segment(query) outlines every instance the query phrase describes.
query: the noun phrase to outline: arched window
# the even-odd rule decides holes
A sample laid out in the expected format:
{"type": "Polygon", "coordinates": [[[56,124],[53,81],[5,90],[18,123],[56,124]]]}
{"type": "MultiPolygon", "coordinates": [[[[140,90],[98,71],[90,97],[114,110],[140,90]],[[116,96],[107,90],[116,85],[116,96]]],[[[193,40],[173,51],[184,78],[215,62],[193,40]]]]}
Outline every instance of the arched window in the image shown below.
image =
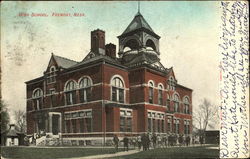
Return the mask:
{"type": "Polygon", "coordinates": [[[51,66],[47,77],[47,81],[48,85],[50,83],[52,83],[56,81],[56,67],[55,66],[51,66]]]}
{"type": "Polygon", "coordinates": [[[90,79],[91,78],[85,77],[81,79],[79,83],[79,89],[80,97],[80,101],[81,103],[90,101],[91,99],[91,89],[92,83],[90,79]]]}
{"type": "Polygon", "coordinates": [[[168,93],[167,96],[167,101],[166,102],[167,110],[170,111],[170,97],[168,93]]]}
{"type": "Polygon", "coordinates": [[[174,111],[176,112],[180,112],[179,103],[179,97],[176,93],[174,96],[174,111]]]}
{"type": "Polygon", "coordinates": [[[148,39],[146,42],[146,48],[150,50],[155,50],[156,52],[156,47],[154,43],[151,39],[148,39]]]}
{"type": "Polygon", "coordinates": [[[75,83],[72,79],[70,82],[69,80],[66,84],[65,88],[66,104],[67,105],[71,105],[76,103],[76,81],[75,83]]]}
{"type": "Polygon", "coordinates": [[[190,113],[189,109],[189,105],[190,106],[188,97],[185,97],[184,100],[184,112],[185,114],[189,114],[190,113]]]}
{"type": "Polygon", "coordinates": [[[112,88],[112,101],[121,102],[119,103],[124,103],[124,85],[122,80],[120,79],[122,78],[116,77],[114,78],[113,78],[111,82],[112,88]]]}
{"type": "Polygon", "coordinates": [[[169,90],[175,90],[175,88],[176,82],[172,76],[171,76],[168,81],[168,84],[169,90]]]}
{"type": "Polygon", "coordinates": [[[153,94],[154,90],[154,84],[151,80],[149,83],[149,103],[153,104],[151,103],[153,103],[153,99],[154,93],[153,94]]]}
{"type": "Polygon", "coordinates": [[[159,105],[163,105],[163,85],[161,84],[159,84],[158,89],[158,103],[159,105]]]}
{"type": "Polygon", "coordinates": [[[37,90],[36,88],[33,92],[33,102],[35,110],[40,110],[42,107],[42,102],[43,92],[39,87],[37,90]]]}

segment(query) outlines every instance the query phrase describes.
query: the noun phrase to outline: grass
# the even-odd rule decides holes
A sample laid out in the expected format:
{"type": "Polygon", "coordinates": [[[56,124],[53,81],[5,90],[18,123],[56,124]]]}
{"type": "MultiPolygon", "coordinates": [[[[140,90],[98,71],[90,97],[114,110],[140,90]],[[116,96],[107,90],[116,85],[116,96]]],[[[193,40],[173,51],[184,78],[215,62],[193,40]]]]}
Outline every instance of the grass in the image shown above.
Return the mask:
{"type": "MultiPolygon", "coordinates": [[[[81,157],[93,155],[106,154],[108,154],[115,153],[115,152],[114,148],[85,148],[77,147],[57,148],[45,148],[27,147],[1,147],[1,152],[2,156],[6,158],[17,159],[53,159],[64,158],[81,157]]],[[[119,149],[119,151],[122,151],[124,149],[119,149]]]]}
{"type": "Polygon", "coordinates": [[[216,145],[209,145],[211,146],[207,146],[187,147],[179,147],[163,148],[159,148],[147,151],[142,151],[138,153],[130,155],[118,157],[111,158],[114,159],[189,159],[193,158],[198,159],[214,159],[219,158],[219,150],[217,149],[209,149],[209,147],[212,147],[216,145]]]}

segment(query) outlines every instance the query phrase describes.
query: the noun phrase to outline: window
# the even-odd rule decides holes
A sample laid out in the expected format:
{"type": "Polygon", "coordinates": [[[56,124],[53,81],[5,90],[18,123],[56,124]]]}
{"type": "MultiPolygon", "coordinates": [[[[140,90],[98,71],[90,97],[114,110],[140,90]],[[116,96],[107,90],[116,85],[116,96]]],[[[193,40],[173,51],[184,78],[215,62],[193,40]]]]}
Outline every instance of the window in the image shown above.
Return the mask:
{"type": "Polygon", "coordinates": [[[172,76],[171,76],[168,81],[168,86],[169,90],[175,90],[175,88],[176,82],[172,76]]]}
{"type": "Polygon", "coordinates": [[[154,92],[153,94],[154,88],[153,89],[154,85],[152,81],[150,81],[149,84],[149,103],[153,104],[151,103],[153,103],[153,98],[154,92]]]}
{"type": "Polygon", "coordinates": [[[174,119],[175,131],[176,134],[179,134],[180,132],[180,120],[178,119],[174,119]]]}
{"type": "Polygon", "coordinates": [[[79,91],[80,97],[80,101],[81,103],[90,101],[91,99],[91,87],[92,83],[90,79],[91,78],[85,77],[80,81],[79,86],[80,90],[79,91]]]}
{"type": "Polygon", "coordinates": [[[160,112],[150,111],[148,111],[148,132],[164,132],[164,113],[160,112]]]}
{"type": "Polygon", "coordinates": [[[163,105],[163,87],[160,83],[158,90],[159,88],[158,93],[158,103],[159,105],[163,105]]]}
{"type": "Polygon", "coordinates": [[[121,109],[120,112],[120,131],[123,132],[132,132],[132,110],[128,109],[121,109]]]}
{"type": "Polygon", "coordinates": [[[189,105],[189,101],[188,97],[185,97],[184,100],[184,113],[186,114],[190,114],[189,107],[190,103],[189,105]]]}
{"type": "Polygon", "coordinates": [[[35,89],[33,93],[33,103],[35,110],[40,110],[42,107],[42,101],[43,93],[41,89],[39,88],[37,89],[35,89]]]}
{"type": "Polygon", "coordinates": [[[69,112],[65,112],[64,118],[65,122],[65,132],[70,133],[79,133],[77,132],[83,133],[88,132],[92,132],[92,110],[79,110],[81,111],[69,112]],[[77,123],[79,124],[79,128],[77,128],[77,123]]]}
{"type": "Polygon", "coordinates": [[[65,89],[66,103],[66,105],[71,105],[76,103],[76,82],[72,81],[68,81],[70,82],[67,82],[65,89]]]}
{"type": "Polygon", "coordinates": [[[112,101],[121,102],[119,103],[124,103],[124,85],[122,81],[119,77],[114,77],[116,78],[112,79],[111,86],[112,84],[112,101]]]}
{"type": "Polygon", "coordinates": [[[172,126],[172,118],[169,116],[167,120],[167,125],[168,123],[167,127],[167,131],[170,132],[171,132],[172,128],[171,124],[172,126]]]}
{"type": "Polygon", "coordinates": [[[49,90],[50,100],[51,107],[56,106],[56,100],[55,89],[54,88],[49,90]]]}
{"type": "Polygon", "coordinates": [[[176,93],[174,96],[174,111],[176,112],[180,112],[179,103],[179,97],[176,93]]]}
{"type": "Polygon", "coordinates": [[[50,69],[50,70],[47,77],[47,81],[48,85],[50,83],[52,83],[56,81],[56,70],[55,66],[51,66],[50,69]]]}
{"type": "Polygon", "coordinates": [[[167,110],[170,111],[170,97],[167,93],[167,101],[166,102],[167,110]]]}

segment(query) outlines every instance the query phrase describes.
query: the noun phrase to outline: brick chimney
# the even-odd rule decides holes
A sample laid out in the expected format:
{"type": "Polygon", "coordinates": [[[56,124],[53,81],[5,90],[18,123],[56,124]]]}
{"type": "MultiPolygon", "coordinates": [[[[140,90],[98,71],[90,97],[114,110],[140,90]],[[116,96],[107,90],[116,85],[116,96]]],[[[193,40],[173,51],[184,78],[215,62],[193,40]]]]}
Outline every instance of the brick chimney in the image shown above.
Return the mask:
{"type": "Polygon", "coordinates": [[[106,45],[105,44],[105,49],[106,55],[112,58],[116,58],[116,45],[115,45],[111,43],[110,43],[106,45]]]}
{"type": "Polygon", "coordinates": [[[105,32],[103,30],[97,29],[98,30],[91,31],[91,51],[97,53],[105,55],[105,32]]]}

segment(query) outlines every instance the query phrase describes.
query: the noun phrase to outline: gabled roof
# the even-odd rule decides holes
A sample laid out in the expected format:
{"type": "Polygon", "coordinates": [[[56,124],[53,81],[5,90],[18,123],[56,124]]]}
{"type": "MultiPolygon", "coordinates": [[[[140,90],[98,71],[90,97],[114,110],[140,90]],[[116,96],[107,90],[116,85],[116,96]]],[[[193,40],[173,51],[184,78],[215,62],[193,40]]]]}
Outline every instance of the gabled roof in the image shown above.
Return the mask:
{"type": "Polygon", "coordinates": [[[52,54],[52,55],[54,58],[58,66],[64,68],[68,68],[74,65],[78,64],[78,62],[72,60],[59,56],[52,54]]]}
{"type": "Polygon", "coordinates": [[[136,30],[143,29],[141,28],[145,29],[150,32],[158,36],[159,35],[155,34],[153,30],[150,26],[146,21],[143,16],[142,16],[140,12],[138,12],[135,16],[134,18],[122,34],[122,35],[132,32],[136,30]]]}

